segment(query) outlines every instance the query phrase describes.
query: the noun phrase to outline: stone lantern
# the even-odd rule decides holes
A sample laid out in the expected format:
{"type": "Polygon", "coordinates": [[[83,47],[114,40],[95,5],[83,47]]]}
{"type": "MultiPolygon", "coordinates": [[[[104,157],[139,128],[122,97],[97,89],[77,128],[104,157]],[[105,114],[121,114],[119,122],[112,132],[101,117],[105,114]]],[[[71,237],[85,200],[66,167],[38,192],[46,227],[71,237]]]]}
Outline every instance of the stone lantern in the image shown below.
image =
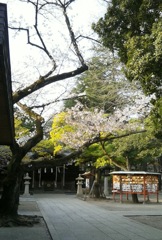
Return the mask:
{"type": "Polygon", "coordinates": [[[78,178],[76,178],[77,182],[77,194],[75,194],[79,197],[82,197],[83,195],[83,188],[82,187],[84,178],[81,177],[81,175],[80,173],[78,178]]]}
{"type": "Polygon", "coordinates": [[[30,178],[28,173],[27,172],[24,178],[25,182],[24,181],[25,188],[23,196],[24,195],[25,196],[29,196],[30,195],[29,190],[29,188],[31,177],[30,178]]]}

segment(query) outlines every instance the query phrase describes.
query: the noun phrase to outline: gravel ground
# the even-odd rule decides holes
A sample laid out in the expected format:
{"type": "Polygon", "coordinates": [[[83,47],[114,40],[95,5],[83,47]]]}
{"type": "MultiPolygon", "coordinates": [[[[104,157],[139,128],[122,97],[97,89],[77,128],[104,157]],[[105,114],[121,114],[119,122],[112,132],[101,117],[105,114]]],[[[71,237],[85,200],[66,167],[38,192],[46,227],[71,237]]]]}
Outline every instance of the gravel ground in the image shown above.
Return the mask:
{"type": "Polygon", "coordinates": [[[130,218],[130,219],[141,223],[146,224],[155,228],[162,230],[162,193],[159,199],[159,203],[156,202],[156,198],[157,197],[153,196],[150,198],[150,202],[143,204],[143,198],[141,197],[139,198],[140,202],[141,203],[136,204],[132,203],[131,198],[130,201],[124,201],[121,204],[118,198],[116,202],[112,201],[112,197],[106,200],[102,199],[97,200],[93,198],[89,198],[86,200],[91,203],[113,212],[119,212],[124,216],[130,218]]]}
{"type": "Polygon", "coordinates": [[[131,219],[136,221],[150,226],[158,229],[162,230],[162,215],[140,215],[136,216],[126,216],[130,218],[131,218],[131,219]]]}

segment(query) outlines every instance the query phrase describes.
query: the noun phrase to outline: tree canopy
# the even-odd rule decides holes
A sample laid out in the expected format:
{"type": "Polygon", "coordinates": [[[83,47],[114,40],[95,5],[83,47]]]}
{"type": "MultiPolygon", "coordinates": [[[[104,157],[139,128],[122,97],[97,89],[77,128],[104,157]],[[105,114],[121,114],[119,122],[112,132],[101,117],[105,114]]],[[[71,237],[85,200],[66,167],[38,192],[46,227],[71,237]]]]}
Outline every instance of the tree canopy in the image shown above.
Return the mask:
{"type": "Polygon", "coordinates": [[[131,80],[138,80],[141,84],[145,93],[150,94],[155,94],[159,97],[161,94],[161,86],[162,72],[160,68],[162,57],[162,36],[161,32],[162,20],[161,15],[162,9],[162,5],[161,0],[153,1],[155,0],[140,0],[138,1],[134,0],[130,1],[124,0],[112,0],[108,5],[107,11],[104,16],[104,17],[99,20],[97,24],[93,24],[93,29],[98,33],[102,40],[103,44],[107,47],[112,51],[118,53],[122,62],[126,65],[126,73],[127,77],[131,80]]]}
{"type": "Polygon", "coordinates": [[[122,66],[119,61],[118,57],[113,55],[110,51],[103,47],[98,47],[98,46],[93,49],[94,53],[92,58],[88,62],[89,70],[78,77],[75,86],[71,91],[71,95],[73,98],[64,102],[65,108],[68,108],[75,105],[78,101],[88,108],[92,110],[96,109],[102,109],[106,113],[113,113],[116,108],[120,108],[128,102],[129,102],[129,98],[127,98],[126,93],[128,89],[133,91],[133,84],[131,85],[127,80],[124,75],[122,71],[122,66]]]}
{"type": "Polygon", "coordinates": [[[125,73],[128,79],[132,81],[134,80],[140,83],[144,93],[152,97],[151,101],[154,106],[152,110],[152,119],[156,136],[161,138],[162,130],[162,120],[161,116],[162,102],[162,94],[161,90],[162,86],[162,72],[160,67],[162,60],[162,5],[161,0],[154,1],[146,0],[133,1],[121,0],[113,0],[108,3],[107,11],[104,16],[97,23],[92,25],[93,29],[98,33],[105,47],[108,47],[112,52],[116,52],[119,56],[121,61],[125,64],[125,73]]]}
{"type": "Polygon", "coordinates": [[[74,107],[58,114],[54,118],[51,132],[50,133],[51,139],[54,144],[55,148],[55,152],[56,156],[61,153],[74,152],[78,152],[79,154],[75,156],[75,161],[78,162],[78,158],[80,163],[89,161],[93,162],[94,166],[98,168],[107,164],[111,164],[120,168],[126,169],[124,156],[121,163],[119,157],[120,153],[116,151],[116,155],[113,155],[115,147],[112,143],[113,140],[117,138],[120,143],[120,139],[132,135],[144,132],[143,126],[143,119],[137,120],[128,120],[131,115],[130,111],[129,116],[123,115],[123,111],[117,111],[109,115],[104,113],[104,111],[98,110],[93,111],[84,108],[84,106],[80,104],[76,104],[74,107]]]}
{"type": "Polygon", "coordinates": [[[132,170],[155,171],[159,171],[160,167],[161,166],[157,163],[157,159],[161,156],[162,147],[162,143],[160,139],[159,141],[148,129],[146,133],[145,131],[144,133],[127,136],[125,138],[117,139],[113,140],[112,145],[112,147],[113,151],[109,153],[114,162],[119,162],[124,170],[132,170]]]}

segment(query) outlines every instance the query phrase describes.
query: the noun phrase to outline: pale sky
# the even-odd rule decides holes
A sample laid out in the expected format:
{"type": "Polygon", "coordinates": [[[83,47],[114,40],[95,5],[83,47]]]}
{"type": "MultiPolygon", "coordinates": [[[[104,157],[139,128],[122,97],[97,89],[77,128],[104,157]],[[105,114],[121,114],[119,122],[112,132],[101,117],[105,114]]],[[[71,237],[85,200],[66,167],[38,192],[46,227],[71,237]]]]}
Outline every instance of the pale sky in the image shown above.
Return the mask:
{"type": "MultiPolygon", "coordinates": [[[[42,65],[45,69],[49,67],[50,61],[49,64],[44,58],[44,56],[39,56],[39,62],[37,59],[38,49],[32,48],[28,45],[26,45],[27,40],[25,33],[17,34],[15,36],[15,32],[10,31],[10,50],[11,66],[13,74],[12,78],[14,82],[15,81],[19,81],[19,79],[22,79],[22,86],[26,80],[27,84],[33,79],[34,73],[36,79],[40,73],[41,76],[43,74],[43,70],[40,66],[42,65]],[[45,67],[44,64],[45,60],[47,65],[45,67]]],[[[77,0],[71,5],[74,11],[71,10],[70,14],[72,21],[72,25],[74,30],[77,34],[82,33],[86,36],[92,32],[91,27],[92,21],[96,22],[99,18],[103,16],[106,11],[106,6],[103,0],[77,0]]],[[[17,0],[0,0],[1,3],[8,3],[8,21],[14,25],[15,18],[23,27],[25,22],[33,24],[32,11],[30,5],[17,0]]],[[[53,27],[56,32],[54,36],[47,36],[46,42],[49,47],[55,44],[55,40],[57,39],[56,47],[59,43],[62,47],[66,42],[64,30],[60,25],[59,19],[55,19],[58,21],[58,26],[56,22],[54,27],[49,25],[49,32],[53,27]]],[[[48,99],[54,99],[54,95],[52,89],[53,85],[50,85],[48,89],[44,93],[44,95],[40,95],[43,91],[44,90],[40,90],[40,94],[33,100],[36,102],[42,101],[39,98],[40,96],[43,101],[47,98],[48,93],[48,99]],[[51,89],[51,91],[48,90],[51,89]]],[[[69,45],[65,45],[65,50],[62,52],[59,51],[59,47],[54,49],[54,55],[59,58],[62,57],[61,61],[63,66],[65,64],[64,59],[70,56],[68,51],[69,45]]],[[[72,81],[70,79],[69,81],[57,83],[58,90],[58,94],[60,94],[60,91],[65,91],[65,87],[67,88],[71,86],[72,81]]],[[[83,41],[81,47],[84,56],[88,55],[88,48],[90,48],[90,42],[83,41]]]]}

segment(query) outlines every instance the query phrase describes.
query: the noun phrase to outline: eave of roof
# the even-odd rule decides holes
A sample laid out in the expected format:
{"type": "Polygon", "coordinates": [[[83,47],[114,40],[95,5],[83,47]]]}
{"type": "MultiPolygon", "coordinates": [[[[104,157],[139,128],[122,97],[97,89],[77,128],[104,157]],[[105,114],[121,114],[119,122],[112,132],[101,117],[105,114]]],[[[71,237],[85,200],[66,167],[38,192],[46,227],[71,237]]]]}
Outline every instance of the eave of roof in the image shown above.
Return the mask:
{"type": "Polygon", "coordinates": [[[14,140],[14,127],[13,106],[12,95],[11,78],[10,58],[9,51],[9,46],[8,31],[7,10],[7,5],[5,4],[0,3],[0,145],[12,145],[14,140]]]}

